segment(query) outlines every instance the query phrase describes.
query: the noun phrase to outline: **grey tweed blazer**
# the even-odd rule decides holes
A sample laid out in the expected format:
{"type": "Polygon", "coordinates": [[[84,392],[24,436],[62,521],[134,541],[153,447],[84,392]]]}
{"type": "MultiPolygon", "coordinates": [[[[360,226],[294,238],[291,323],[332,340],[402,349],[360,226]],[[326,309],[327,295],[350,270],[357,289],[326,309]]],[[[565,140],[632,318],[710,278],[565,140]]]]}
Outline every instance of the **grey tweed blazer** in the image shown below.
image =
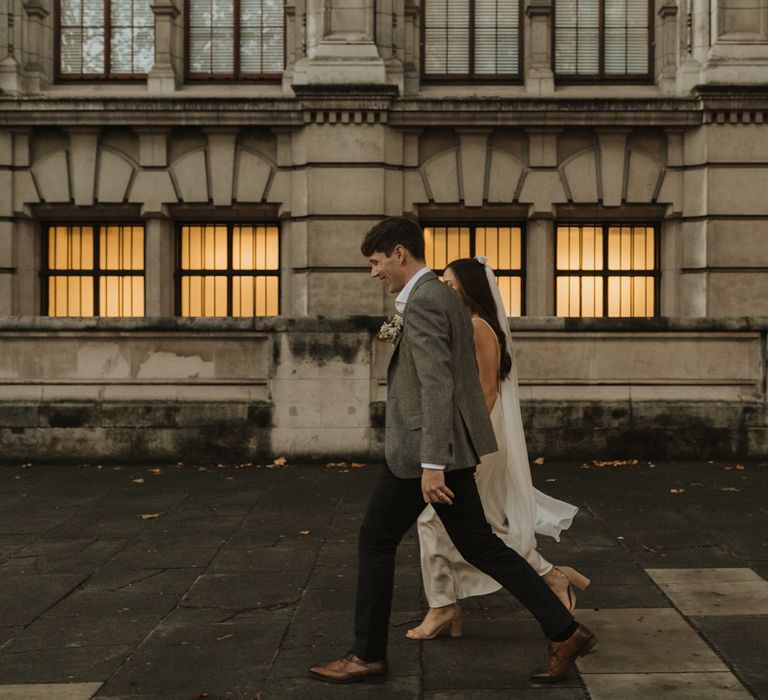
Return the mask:
{"type": "Polygon", "coordinates": [[[421,462],[445,464],[448,471],[478,465],[481,456],[498,450],[482,392],[476,360],[473,328],[467,311],[455,294],[441,282],[433,272],[428,272],[419,279],[411,292],[405,309],[403,330],[388,368],[388,380],[385,441],[386,460],[392,472],[399,478],[416,478],[421,476],[421,462]]]}

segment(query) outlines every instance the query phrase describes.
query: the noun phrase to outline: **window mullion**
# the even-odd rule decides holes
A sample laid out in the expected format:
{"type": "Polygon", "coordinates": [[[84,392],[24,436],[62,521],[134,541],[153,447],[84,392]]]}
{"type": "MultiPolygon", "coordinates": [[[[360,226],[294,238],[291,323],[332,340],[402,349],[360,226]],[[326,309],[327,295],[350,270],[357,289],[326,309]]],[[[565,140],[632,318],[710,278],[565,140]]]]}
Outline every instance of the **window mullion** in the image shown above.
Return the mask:
{"type": "Polygon", "coordinates": [[[605,78],[605,4],[606,0],[599,0],[599,19],[598,42],[598,73],[600,78],[605,78]]]}
{"type": "MultiPolygon", "coordinates": [[[[234,0],[233,19],[233,49],[234,53],[233,62],[233,70],[235,79],[240,77],[240,57],[241,53],[240,46],[240,31],[241,15],[240,0],[234,0]]],[[[262,65],[262,73],[263,71],[263,63],[262,65]]]]}

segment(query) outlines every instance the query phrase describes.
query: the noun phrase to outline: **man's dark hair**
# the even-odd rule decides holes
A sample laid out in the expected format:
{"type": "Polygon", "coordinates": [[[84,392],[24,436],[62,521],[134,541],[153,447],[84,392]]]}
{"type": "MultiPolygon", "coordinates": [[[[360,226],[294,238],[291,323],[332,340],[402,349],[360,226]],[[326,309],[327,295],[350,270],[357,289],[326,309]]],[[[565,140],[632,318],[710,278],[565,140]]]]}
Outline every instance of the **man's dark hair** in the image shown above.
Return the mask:
{"type": "Polygon", "coordinates": [[[389,257],[397,245],[401,245],[407,249],[416,261],[423,261],[425,254],[424,236],[421,227],[414,218],[407,216],[385,218],[368,231],[361,246],[362,254],[368,257],[377,252],[382,252],[389,257]]]}

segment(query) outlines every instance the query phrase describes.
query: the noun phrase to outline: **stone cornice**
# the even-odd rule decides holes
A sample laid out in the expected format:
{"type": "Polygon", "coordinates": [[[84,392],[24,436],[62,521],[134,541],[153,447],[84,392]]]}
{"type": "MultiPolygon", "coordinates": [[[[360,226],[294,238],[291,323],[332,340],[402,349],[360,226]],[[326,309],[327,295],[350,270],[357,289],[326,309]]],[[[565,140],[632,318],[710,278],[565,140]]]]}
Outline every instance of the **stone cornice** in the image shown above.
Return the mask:
{"type": "Polygon", "coordinates": [[[499,126],[556,127],[573,125],[612,127],[643,125],[666,127],[694,127],[706,123],[763,123],[768,121],[768,92],[764,89],[710,88],[685,97],[550,97],[426,97],[398,98],[380,94],[304,94],[300,97],[278,96],[247,98],[241,96],[187,97],[114,96],[97,98],[84,96],[56,97],[43,96],[22,98],[0,97],[0,127],[63,126],[114,126],[174,127],[183,125],[233,127],[262,126],[295,128],[311,122],[362,123],[386,122],[399,128],[437,125],[484,128],[499,126]]]}

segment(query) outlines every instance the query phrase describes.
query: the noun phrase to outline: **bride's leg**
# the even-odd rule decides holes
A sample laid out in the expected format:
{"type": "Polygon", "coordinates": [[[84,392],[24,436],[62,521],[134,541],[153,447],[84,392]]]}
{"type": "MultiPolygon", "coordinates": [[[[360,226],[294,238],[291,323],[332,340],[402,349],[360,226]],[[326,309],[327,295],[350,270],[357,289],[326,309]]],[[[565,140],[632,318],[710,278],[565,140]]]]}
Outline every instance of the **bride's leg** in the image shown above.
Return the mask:
{"type": "Polygon", "coordinates": [[[425,594],[430,608],[419,626],[406,632],[406,637],[419,640],[432,639],[445,629],[449,629],[452,636],[460,636],[461,630],[460,609],[456,602],[455,580],[449,557],[454,548],[442,523],[432,507],[428,506],[419,517],[417,521],[417,531],[419,536],[421,569],[425,594]]]}

